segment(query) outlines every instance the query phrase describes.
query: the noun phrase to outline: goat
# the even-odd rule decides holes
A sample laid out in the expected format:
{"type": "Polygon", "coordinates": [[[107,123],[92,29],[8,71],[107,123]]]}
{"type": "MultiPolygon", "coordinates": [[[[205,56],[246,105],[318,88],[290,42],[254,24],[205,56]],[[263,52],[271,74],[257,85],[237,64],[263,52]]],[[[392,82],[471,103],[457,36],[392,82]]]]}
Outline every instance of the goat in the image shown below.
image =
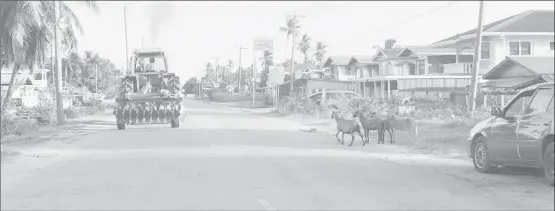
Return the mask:
{"type": "Polygon", "coordinates": [[[331,117],[333,119],[335,119],[337,125],[337,129],[338,131],[336,135],[337,140],[343,145],[344,143],[344,135],[349,133],[352,137],[351,143],[350,143],[349,147],[352,146],[355,138],[354,134],[356,131],[360,135],[362,142],[363,147],[366,144],[362,135],[361,130],[362,127],[357,119],[349,120],[342,117],[337,114],[337,111],[333,111],[331,117]],[[338,133],[342,133],[342,138],[340,141],[338,135],[340,134],[338,133]]]}
{"type": "Polygon", "coordinates": [[[355,118],[359,118],[362,127],[364,131],[364,138],[366,143],[370,142],[369,138],[369,134],[370,130],[376,130],[378,133],[378,145],[381,141],[383,144],[384,133],[384,129],[385,125],[383,119],[380,118],[376,116],[370,118],[365,116],[363,112],[361,111],[357,111],[353,113],[353,117],[355,118]]]}
{"type": "MultiPolygon", "coordinates": [[[[385,120],[389,125],[390,128],[403,131],[408,131],[411,136],[414,140],[416,140],[416,136],[418,136],[418,127],[416,121],[411,117],[400,117],[394,113],[387,110],[387,115],[385,120]]],[[[391,141],[392,143],[393,141],[393,136],[391,141]]]]}

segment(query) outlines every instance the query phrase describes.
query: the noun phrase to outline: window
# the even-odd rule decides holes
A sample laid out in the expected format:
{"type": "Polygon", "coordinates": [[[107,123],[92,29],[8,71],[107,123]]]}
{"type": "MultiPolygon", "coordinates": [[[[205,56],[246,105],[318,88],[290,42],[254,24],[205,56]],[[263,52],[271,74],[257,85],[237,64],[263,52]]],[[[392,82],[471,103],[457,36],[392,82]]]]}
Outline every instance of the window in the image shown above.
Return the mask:
{"type": "Polygon", "coordinates": [[[554,42],[549,42],[550,48],[550,50],[555,50],[555,46],[554,42]]]}
{"type": "Polygon", "coordinates": [[[490,42],[482,42],[481,45],[481,59],[490,59],[490,42]]]}
{"type": "Polygon", "coordinates": [[[554,99],[552,98],[548,106],[547,111],[549,112],[553,112],[554,108],[554,101],[553,103],[554,99]]]}
{"type": "Polygon", "coordinates": [[[505,110],[505,116],[508,117],[514,117],[520,115],[524,113],[524,109],[532,97],[535,90],[531,90],[521,93],[522,94],[516,96],[508,106],[505,110]]]}
{"type": "Polygon", "coordinates": [[[529,105],[527,110],[526,112],[527,114],[537,112],[545,112],[551,99],[552,98],[554,93],[553,89],[539,89],[529,105]]]}
{"type": "Polygon", "coordinates": [[[531,42],[520,42],[520,46],[521,50],[520,54],[523,55],[531,55],[531,42]]]}
{"type": "Polygon", "coordinates": [[[531,55],[531,42],[526,41],[522,41],[520,42],[509,42],[509,46],[510,50],[509,54],[512,55],[531,55]]]}

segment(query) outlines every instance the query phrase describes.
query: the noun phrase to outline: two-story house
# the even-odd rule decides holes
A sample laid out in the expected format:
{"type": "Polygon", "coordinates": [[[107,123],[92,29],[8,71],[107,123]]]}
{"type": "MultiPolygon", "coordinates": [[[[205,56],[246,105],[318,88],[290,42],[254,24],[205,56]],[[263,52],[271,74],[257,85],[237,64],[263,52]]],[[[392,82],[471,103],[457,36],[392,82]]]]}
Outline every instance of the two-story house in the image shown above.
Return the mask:
{"type": "MultiPolygon", "coordinates": [[[[554,56],[554,10],[530,10],[494,22],[483,26],[481,49],[481,56],[479,66],[479,74],[482,75],[489,71],[507,57],[554,56]]],[[[451,48],[456,50],[457,55],[464,50],[470,50],[473,52],[476,33],[476,28],[444,39],[429,45],[429,47],[436,48],[451,48]]],[[[461,69],[471,67],[472,60],[462,59],[458,55],[455,62],[443,65],[445,72],[457,72],[461,69]]]]}
{"type": "Polygon", "coordinates": [[[345,81],[349,81],[355,79],[356,75],[356,72],[351,71],[351,69],[349,69],[349,63],[352,57],[350,56],[329,56],[323,66],[327,73],[327,75],[330,75],[329,79],[336,80],[345,81]]]}
{"type": "MultiPolygon", "coordinates": [[[[354,58],[351,62],[360,66],[363,72],[368,72],[370,76],[356,79],[358,89],[359,93],[366,97],[370,97],[379,100],[393,100],[410,96],[414,96],[430,98],[444,98],[448,97],[450,92],[458,90],[463,90],[465,86],[469,85],[471,77],[468,67],[465,71],[455,72],[445,72],[442,65],[447,63],[451,63],[455,61],[455,50],[443,48],[431,48],[420,46],[407,46],[403,48],[385,49],[379,49],[373,57],[369,60],[362,62],[354,58]]],[[[471,52],[466,51],[462,51],[460,57],[471,61],[471,52]]]]}
{"type": "MultiPolygon", "coordinates": [[[[365,84],[360,86],[363,94],[368,97],[391,100],[409,96],[417,96],[429,98],[446,98],[450,92],[463,90],[470,85],[471,79],[475,34],[476,30],[471,30],[442,40],[427,46],[408,46],[404,48],[384,49],[378,50],[371,61],[378,65],[377,74],[373,74],[371,78],[360,78],[354,81],[365,84]]],[[[479,73],[480,77],[508,56],[515,57],[546,56],[553,56],[554,20],[554,11],[537,11],[524,12],[483,26],[483,37],[479,73]]]]}

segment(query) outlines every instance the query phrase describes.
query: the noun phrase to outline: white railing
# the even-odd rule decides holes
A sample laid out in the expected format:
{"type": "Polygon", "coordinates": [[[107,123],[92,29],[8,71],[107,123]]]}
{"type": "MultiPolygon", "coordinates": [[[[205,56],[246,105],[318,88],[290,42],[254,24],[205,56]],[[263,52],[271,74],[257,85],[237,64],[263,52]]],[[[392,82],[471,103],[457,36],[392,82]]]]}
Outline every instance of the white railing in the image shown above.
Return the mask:
{"type": "Polygon", "coordinates": [[[471,73],[472,71],[472,67],[473,67],[472,63],[453,63],[449,64],[443,64],[444,73],[471,73]]]}

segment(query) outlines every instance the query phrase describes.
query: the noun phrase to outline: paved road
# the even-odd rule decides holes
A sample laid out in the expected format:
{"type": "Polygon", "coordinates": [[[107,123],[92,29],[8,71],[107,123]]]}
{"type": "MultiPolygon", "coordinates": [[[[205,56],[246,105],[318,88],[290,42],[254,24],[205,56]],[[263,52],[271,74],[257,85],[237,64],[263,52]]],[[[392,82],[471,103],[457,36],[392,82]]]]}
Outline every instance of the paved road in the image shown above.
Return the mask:
{"type": "Polygon", "coordinates": [[[117,131],[109,116],[89,121],[77,134],[91,133],[85,136],[73,137],[73,141],[52,141],[34,148],[26,149],[20,159],[2,165],[2,210],[26,209],[30,210],[87,209],[167,210],[171,209],[206,210],[361,210],[451,209],[466,210],[472,209],[523,210],[546,209],[528,201],[522,201],[481,188],[465,179],[439,172],[428,166],[403,164],[382,159],[375,155],[375,151],[362,150],[358,140],[352,148],[338,145],[333,136],[298,131],[299,126],[289,121],[246,113],[233,108],[188,99],[184,102],[190,111],[179,129],[172,129],[165,125],[135,126],[125,131],[117,131]]]}

